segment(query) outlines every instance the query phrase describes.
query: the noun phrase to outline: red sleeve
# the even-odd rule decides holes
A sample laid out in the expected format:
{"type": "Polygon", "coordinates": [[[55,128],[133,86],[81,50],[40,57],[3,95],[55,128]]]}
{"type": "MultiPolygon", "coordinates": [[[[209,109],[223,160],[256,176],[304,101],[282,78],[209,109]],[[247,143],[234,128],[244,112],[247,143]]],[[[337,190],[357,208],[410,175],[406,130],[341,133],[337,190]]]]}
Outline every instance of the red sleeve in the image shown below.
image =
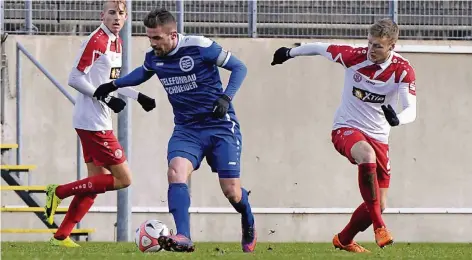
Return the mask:
{"type": "Polygon", "coordinates": [[[347,68],[365,61],[367,58],[367,48],[363,47],[354,48],[353,46],[345,45],[337,45],[333,44],[327,48],[327,52],[331,54],[331,59],[347,68]]]}
{"type": "Polygon", "coordinates": [[[77,64],[77,69],[85,73],[88,73],[94,62],[104,53],[105,53],[106,45],[106,41],[104,45],[102,39],[95,39],[95,37],[91,37],[86,43],[85,47],[83,47],[83,50],[79,60],[77,64]]]}
{"type": "Polygon", "coordinates": [[[408,83],[409,85],[408,90],[409,88],[409,93],[413,95],[416,95],[416,82],[415,84],[416,79],[415,72],[413,68],[409,65],[407,65],[404,71],[406,71],[407,74],[406,75],[402,80],[401,82],[404,83],[408,83]]]}

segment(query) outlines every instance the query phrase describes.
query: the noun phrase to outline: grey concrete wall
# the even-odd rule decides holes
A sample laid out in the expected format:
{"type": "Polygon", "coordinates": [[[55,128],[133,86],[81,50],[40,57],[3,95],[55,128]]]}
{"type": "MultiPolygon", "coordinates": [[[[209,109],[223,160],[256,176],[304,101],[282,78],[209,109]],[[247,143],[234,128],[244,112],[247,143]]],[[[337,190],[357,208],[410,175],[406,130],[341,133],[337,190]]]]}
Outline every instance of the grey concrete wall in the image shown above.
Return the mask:
{"type": "MultiPolygon", "coordinates": [[[[357,207],[362,200],[357,189],[357,169],[335,151],[330,141],[332,117],[340,101],[344,73],[341,67],[320,57],[305,57],[291,60],[283,66],[271,67],[270,62],[274,50],[283,45],[287,46],[296,41],[287,39],[217,39],[219,43],[245,61],[250,72],[234,102],[243,129],[242,177],[244,186],[251,191],[250,199],[253,207],[309,207],[320,208],[357,207]]],[[[414,66],[417,74],[418,118],[415,123],[393,129],[391,139],[392,178],[388,207],[400,208],[421,207],[445,207],[472,208],[470,152],[472,119],[468,113],[472,94],[471,85],[472,55],[404,53],[414,66]]],[[[71,125],[72,105],[26,58],[22,58],[23,150],[23,162],[39,166],[33,173],[34,184],[62,183],[74,180],[76,175],[76,135],[71,125]]],[[[154,78],[137,88],[158,100],[158,107],[150,113],[144,112],[137,103],[132,103],[132,149],[130,159],[134,175],[132,193],[132,206],[165,207],[167,190],[166,173],[166,149],[173,125],[171,108],[158,80],[154,78]]],[[[280,215],[258,214],[256,219],[261,241],[328,241],[348,222],[350,215],[280,215]],[[269,229],[277,230],[269,236],[269,229]]],[[[468,230],[472,229],[471,215],[386,215],[386,220],[398,241],[472,241],[472,236],[468,230]]],[[[82,37],[10,36],[7,45],[11,93],[15,91],[15,42],[20,42],[64,86],[82,37]]],[[[238,241],[240,232],[238,216],[234,214],[193,214],[192,219],[193,238],[198,241],[238,241]]],[[[205,164],[192,177],[192,207],[231,207],[219,189],[217,178],[205,164]]],[[[113,240],[113,228],[116,218],[115,214],[92,213],[85,217],[83,227],[97,228],[95,240],[113,240]]],[[[42,224],[30,213],[4,213],[2,217],[2,228],[43,228],[42,224]]],[[[3,142],[15,142],[15,97],[7,99],[7,125],[3,126],[3,142]]],[[[147,38],[133,37],[133,66],[141,66],[148,43],[147,38]]],[[[163,219],[173,228],[170,214],[133,214],[132,227],[149,218],[163,219]]],[[[97,197],[95,206],[116,206],[116,191],[97,197]]],[[[18,205],[22,203],[13,192],[2,192],[2,205],[18,205]]],[[[45,235],[3,235],[1,240],[46,239],[45,235]]],[[[371,230],[360,235],[359,240],[374,240],[371,230]]],[[[463,43],[426,42],[424,44],[467,44],[463,43]]],[[[230,73],[222,70],[225,83],[230,73]]],[[[403,41],[402,44],[421,44],[403,41]]]]}

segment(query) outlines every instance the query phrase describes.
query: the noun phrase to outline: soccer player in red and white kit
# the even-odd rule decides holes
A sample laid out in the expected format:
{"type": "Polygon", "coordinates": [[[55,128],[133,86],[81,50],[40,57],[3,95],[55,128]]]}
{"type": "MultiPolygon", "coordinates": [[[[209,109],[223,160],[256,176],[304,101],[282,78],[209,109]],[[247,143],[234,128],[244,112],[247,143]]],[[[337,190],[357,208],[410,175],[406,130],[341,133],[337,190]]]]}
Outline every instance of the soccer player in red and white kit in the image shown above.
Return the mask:
{"type": "MultiPolygon", "coordinates": [[[[88,172],[88,178],[61,185],[47,185],[47,200],[45,208],[47,220],[52,225],[55,212],[62,199],[74,196],[67,213],[61,225],[49,243],[56,246],[75,247],[79,246],[69,237],[73,228],[84,216],[93,204],[97,194],[128,187],[131,183],[131,173],[123,150],[113,132],[111,114],[111,110],[118,114],[127,104],[121,99],[110,95],[99,100],[95,99],[93,95],[98,86],[111,81],[119,77],[122,63],[122,45],[119,33],[122,28],[127,17],[127,9],[125,0],[104,1],[101,16],[102,23],[83,43],[69,77],[68,84],[79,92],[76,99],[73,117],[73,125],[82,143],[84,159],[88,172]]],[[[155,100],[131,88],[121,88],[118,92],[139,102],[145,111],[149,111],[156,107],[155,100]]]]}
{"type": "Polygon", "coordinates": [[[320,55],[330,60],[340,64],[345,68],[345,78],[341,104],[336,112],[332,132],[332,141],[336,150],[353,164],[358,165],[358,182],[361,194],[364,201],[354,212],[347,226],[339,233],[334,236],[333,243],[336,248],[352,252],[370,252],[352,240],[357,233],[365,231],[372,223],[376,242],[380,248],[393,243],[393,238],[386,226],[381,214],[386,206],[386,198],[390,180],[390,169],[388,140],[391,127],[406,124],[412,122],[416,119],[416,100],[415,71],[407,60],[393,50],[400,32],[398,27],[391,19],[381,19],[369,28],[368,41],[368,47],[359,47],[322,43],[311,43],[292,48],[283,47],[276,50],[271,65],[281,64],[289,59],[297,56],[320,55]],[[394,108],[400,99],[402,105],[402,112],[397,114],[394,108]]]}

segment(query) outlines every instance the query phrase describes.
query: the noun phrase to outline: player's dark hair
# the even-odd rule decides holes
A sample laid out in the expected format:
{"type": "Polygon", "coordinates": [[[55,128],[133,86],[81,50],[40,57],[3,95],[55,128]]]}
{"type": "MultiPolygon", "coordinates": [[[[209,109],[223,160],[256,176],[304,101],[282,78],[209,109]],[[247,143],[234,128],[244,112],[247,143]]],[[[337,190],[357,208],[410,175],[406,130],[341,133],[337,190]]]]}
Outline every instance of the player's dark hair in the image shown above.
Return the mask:
{"type": "Polygon", "coordinates": [[[175,18],[172,14],[172,13],[168,11],[164,8],[154,8],[146,15],[143,21],[144,25],[148,28],[156,28],[157,26],[161,26],[169,24],[176,24],[176,22],[175,18]]]}

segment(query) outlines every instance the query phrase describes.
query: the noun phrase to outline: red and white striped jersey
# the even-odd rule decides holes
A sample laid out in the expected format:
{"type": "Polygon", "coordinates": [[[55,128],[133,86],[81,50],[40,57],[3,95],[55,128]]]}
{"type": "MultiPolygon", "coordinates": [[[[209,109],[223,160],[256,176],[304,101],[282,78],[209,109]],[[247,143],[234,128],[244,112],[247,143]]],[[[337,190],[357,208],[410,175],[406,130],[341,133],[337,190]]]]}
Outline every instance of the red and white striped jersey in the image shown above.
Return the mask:
{"type": "Polygon", "coordinates": [[[360,130],[369,136],[383,143],[387,143],[391,127],[386,120],[381,106],[390,104],[396,111],[401,125],[414,121],[416,117],[416,97],[415,72],[408,60],[392,50],[389,57],[383,64],[375,64],[368,59],[368,47],[355,47],[348,45],[341,45],[322,43],[310,43],[290,50],[290,56],[321,55],[332,61],[341,64],[345,69],[344,87],[342,97],[342,101],[335,114],[333,125],[333,130],[343,127],[352,127],[360,130]],[[404,110],[399,113],[396,108],[400,99],[404,110]]]}
{"type": "MultiPolygon", "coordinates": [[[[120,38],[114,34],[102,23],[82,44],[75,62],[74,67],[85,74],[87,81],[95,88],[102,84],[106,83],[118,78],[120,74],[122,63],[122,43],[120,38]]],[[[74,106],[73,124],[74,128],[93,131],[112,130],[112,125],[111,110],[103,103],[89,96],[83,94],[79,92],[76,98],[75,108],[74,106]]]]}
{"type": "MultiPolygon", "coordinates": [[[[396,108],[401,94],[406,95],[416,95],[415,78],[415,73],[409,62],[399,54],[392,51],[388,59],[383,64],[375,64],[367,58],[367,48],[355,48],[351,46],[341,45],[330,45],[325,52],[327,58],[340,64],[345,68],[345,73],[344,88],[342,96],[342,102],[335,114],[333,129],[344,127],[354,127],[364,132],[371,137],[383,143],[388,143],[389,132],[391,127],[386,120],[383,112],[380,106],[389,104],[396,108]]],[[[403,123],[400,117],[400,122],[403,123]]]]}

